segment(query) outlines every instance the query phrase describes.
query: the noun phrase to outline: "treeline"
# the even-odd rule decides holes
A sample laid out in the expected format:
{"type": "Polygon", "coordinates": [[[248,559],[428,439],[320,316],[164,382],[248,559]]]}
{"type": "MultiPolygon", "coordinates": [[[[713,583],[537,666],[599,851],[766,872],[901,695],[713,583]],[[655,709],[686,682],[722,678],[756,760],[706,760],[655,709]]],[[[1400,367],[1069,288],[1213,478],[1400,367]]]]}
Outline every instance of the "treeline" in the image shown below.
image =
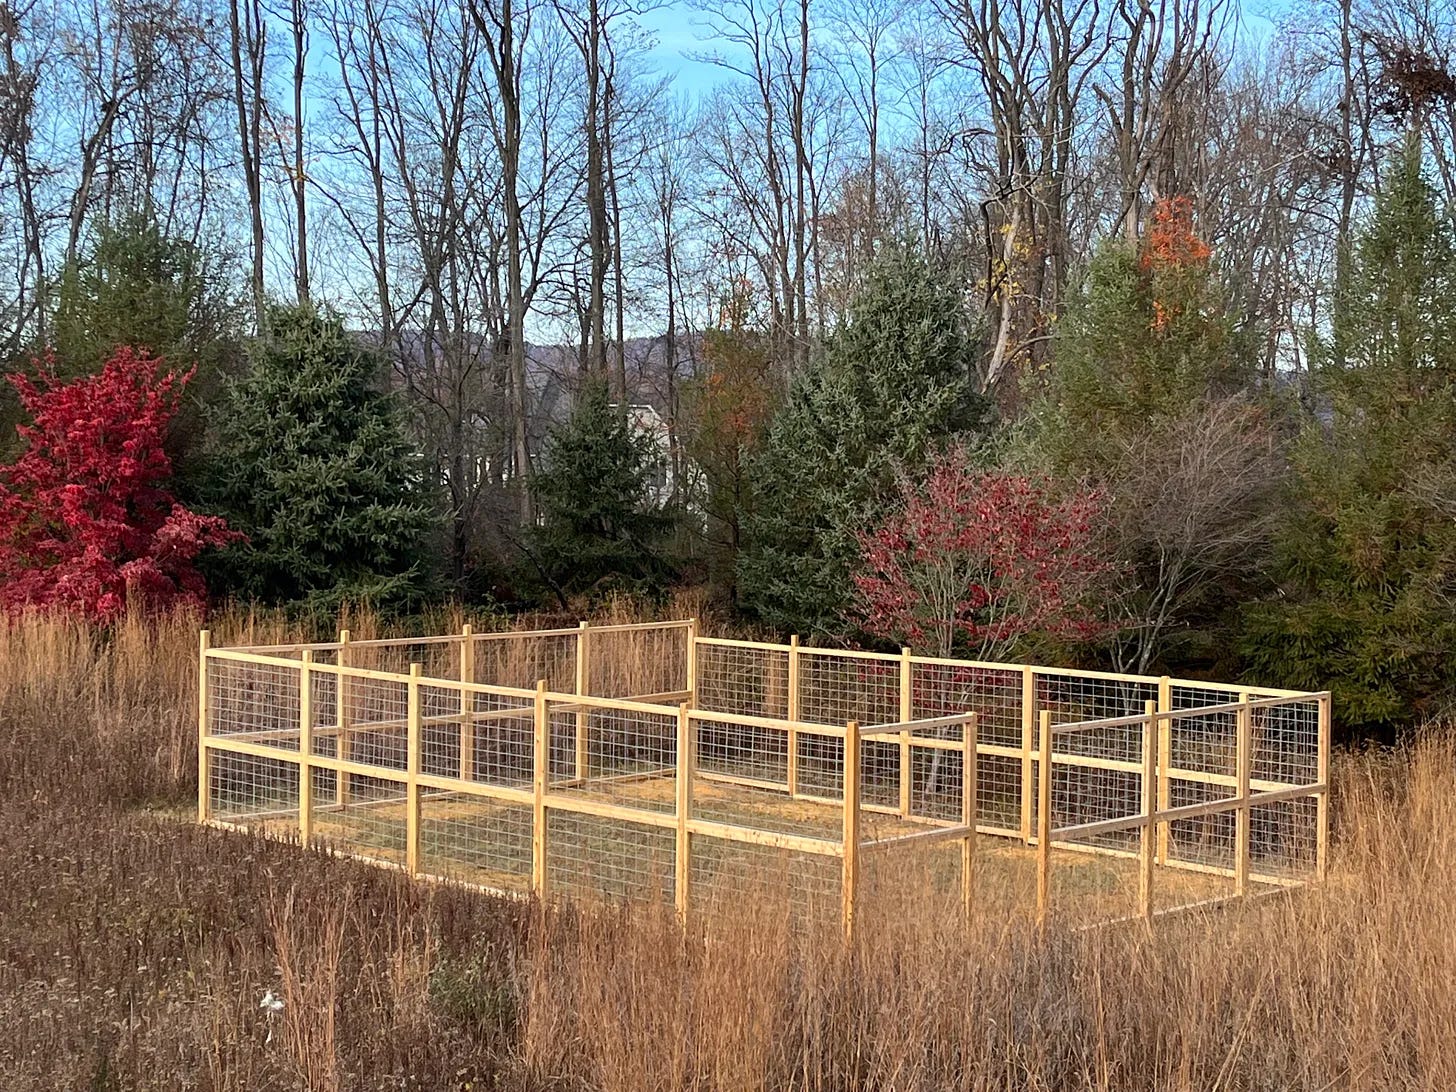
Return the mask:
{"type": "Polygon", "coordinates": [[[968,654],[1082,656],[1133,671],[1208,671],[1335,692],[1342,723],[1361,729],[1411,723],[1447,711],[1451,493],[1453,119],[1452,20],[1427,4],[1312,4],[1261,40],[1227,3],[942,5],[736,1],[697,14],[721,82],[688,98],[652,69],[652,41],[638,8],[504,0],[325,5],[200,0],[174,5],[15,4],[0,13],[0,231],[16,272],[0,303],[11,370],[0,560],[5,603],[110,613],[130,599],[223,597],[288,604],[322,618],[351,600],[404,612],[436,599],[567,606],[693,584],[724,609],[780,629],[968,654]]]}

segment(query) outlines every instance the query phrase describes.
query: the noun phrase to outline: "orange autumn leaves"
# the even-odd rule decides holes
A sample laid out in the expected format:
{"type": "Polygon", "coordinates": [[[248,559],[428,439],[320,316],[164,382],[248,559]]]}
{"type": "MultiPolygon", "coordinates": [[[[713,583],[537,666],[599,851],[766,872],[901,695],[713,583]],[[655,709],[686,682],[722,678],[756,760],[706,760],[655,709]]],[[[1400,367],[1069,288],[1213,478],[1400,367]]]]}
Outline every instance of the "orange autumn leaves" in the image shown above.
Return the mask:
{"type": "Polygon", "coordinates": [[[1166,332],[1182,311],[1190,276],[1202,279],[1212,252],[1208,244],[1195,233],[1193,224],[1194,212],[1192,199],[1185,195],[1157,199],[1152,212],[1140,255],[1140,268],[1153,279],[1154,288],[1152,330],[1159,333],[1166,332]]]}

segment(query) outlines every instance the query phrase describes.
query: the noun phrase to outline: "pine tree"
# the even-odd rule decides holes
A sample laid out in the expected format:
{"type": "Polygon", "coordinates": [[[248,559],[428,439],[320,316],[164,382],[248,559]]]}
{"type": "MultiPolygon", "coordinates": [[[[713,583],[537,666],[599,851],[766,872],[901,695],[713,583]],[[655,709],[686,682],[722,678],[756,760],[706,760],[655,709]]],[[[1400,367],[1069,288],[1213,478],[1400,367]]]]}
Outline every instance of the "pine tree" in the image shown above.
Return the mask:
{"type": "Polygon", "coordinates": [[[957,286],[912,250],[892,246],[879,257],[851,307],[846,321],[792,386],[786,403],[773,419],[763,449],[751,468],[755,507],[745,529],[748,542],[739,562],[740,593],[747,608],[772,625],[811,634],[842,633],[852,598],[851,566],[858,555],[857,534],[874,523],[900,468],[913,473],[942,447],[984,425],[988,407],[973,389],[972,370],[977,347],[957,286]]]}
{"type": "Polygon", "coordinates": [[[382,364],[374,352],[344,331],[340,317],[306,307],[274,309],[266,333],[253,344],[248,374],[232,386],[216,419],[210,497],[214,508],[249,539],[223,554],[222,574],[231,592],[264,602],[302,602],[321,611],[332,611],[342,602],[365,602],[388,610],[413,604],[426,592],[433,569],[428,560],[435,520],[422,487],[422,464],[408,442],[393,400],[380,387],[382,364]]]}
{"type": "Polygon", "coordinates": [[[611,404],[604,384],[588,383],[568,421],[551,432],[543,454],[543,464],[531,482],[539,522],[531,536],[531,553],[541,575],[565,607],[571,595],[621,589],[656,590],[672,571],[663,554],[663,544],[673,521],[653,496],[652,477],[657,465],[650,438],[635,431],[621,408],[611,404]]]}
{"type": "Polygon", "coordinates": [[[1318,411],[1305,425],[1294,456],[1296,475],[1291,517],[1281,537],[1281,597],[1250,610],[1243,648],[1256,678],[1313,688],[1332,687],[1341,722],[1348,726],[1391,724],[1443,710],[1456,695],[1456,667],[1448,653],[1456,638],[1451,598],[1456,592],[1456,451],[1456,238],[1422,172],[1419,142],[1413,139],[1395,156],[1369,222],[1355,244],[1348,291],[1335,308],[1330,342],[1316,347],[1318,411]]]}

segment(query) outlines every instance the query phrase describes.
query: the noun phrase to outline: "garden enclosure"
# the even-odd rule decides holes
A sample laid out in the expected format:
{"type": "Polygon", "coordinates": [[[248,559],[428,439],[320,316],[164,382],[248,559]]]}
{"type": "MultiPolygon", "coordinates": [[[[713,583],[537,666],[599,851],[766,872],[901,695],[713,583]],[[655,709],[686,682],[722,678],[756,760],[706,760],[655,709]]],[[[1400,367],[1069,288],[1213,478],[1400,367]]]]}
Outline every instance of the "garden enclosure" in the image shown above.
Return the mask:
{"type": "Polygon", "coordinates": [[[684,918],[751,901],[780,901],[800,920],[837,920],[847,930],[874,913],[1016,914],[1101,919],[1147,916],[1204,902],[1284,889],[1324,875],[1327,858],[1330,696],[1175,679],[859,651],[702,637],[692,621],[419,637],[221,649],[201,635],[199,817],[205,822],[280,834],[424,875],[522,894],[655,900],[673,904],[684,918]]]}

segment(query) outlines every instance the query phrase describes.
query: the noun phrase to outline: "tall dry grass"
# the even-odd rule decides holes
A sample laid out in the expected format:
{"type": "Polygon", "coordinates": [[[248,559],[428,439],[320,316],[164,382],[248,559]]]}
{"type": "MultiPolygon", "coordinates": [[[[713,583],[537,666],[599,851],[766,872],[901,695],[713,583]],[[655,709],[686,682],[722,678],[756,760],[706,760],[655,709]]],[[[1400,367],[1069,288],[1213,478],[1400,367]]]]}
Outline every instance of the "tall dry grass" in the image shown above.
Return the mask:
{"type": "MultiPolygon", "coordinates": [[[[178,1089],[984,1089],[1075,1090],[1456,1089],[1456,735],[1434,730],[1404,749],[1338,756],[1334,874],[1324,890],[1141,925],[1039,937],[1022,922],[1003,922],[967,934],[931,930],[911,913],[845,951],[834,934],[796,933],[774,907],[745,901],[736,914],[684,936],[667,909],[535,908],[406,881],[396,874],[284,845],[199,828],[137,807],[194,799],[195,619],[129,623],[105,636],[65,622],[27,621],[0,632],[0,1089],[178,1089]],[[258,1007],[268,989],[285,1000],[281,1014],[258,1007]]],[[[223,643],[282,639],[276,619],[237,614],[211,620],[223,643]]]]}

